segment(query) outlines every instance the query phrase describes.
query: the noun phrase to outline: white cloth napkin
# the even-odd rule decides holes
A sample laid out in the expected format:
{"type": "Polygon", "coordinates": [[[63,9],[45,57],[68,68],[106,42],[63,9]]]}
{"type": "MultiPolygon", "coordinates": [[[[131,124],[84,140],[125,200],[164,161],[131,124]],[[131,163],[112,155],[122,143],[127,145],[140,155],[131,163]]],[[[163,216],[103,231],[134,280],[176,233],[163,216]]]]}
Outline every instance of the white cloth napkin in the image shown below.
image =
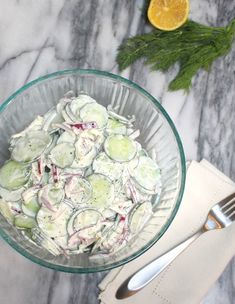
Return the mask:
{"type": "Polygon", "coordinates": [[[102,304],[144,304],[198,304],[210,287],[219,276],[235,253],[235,224],[225,229],[207,232],[201,236],[193,243],[179,256],[156,278],[147,286],[136,294],[126,299],[118,300],[114,297],[117,289],[123,281],[141,267],[179,243],[198,230],[203,224],[211,207],[225,197],[235,191],[235,184],[228,178],[209,163],[204,160],[199,163],[192,161],[187,171],[186,184],[185,190],[182,202],[177,214],[171,225],[163,236],[156,244],[140,257],[125,265],[111,271],[99,285],[101,291],[100,298],[102,304]]]}

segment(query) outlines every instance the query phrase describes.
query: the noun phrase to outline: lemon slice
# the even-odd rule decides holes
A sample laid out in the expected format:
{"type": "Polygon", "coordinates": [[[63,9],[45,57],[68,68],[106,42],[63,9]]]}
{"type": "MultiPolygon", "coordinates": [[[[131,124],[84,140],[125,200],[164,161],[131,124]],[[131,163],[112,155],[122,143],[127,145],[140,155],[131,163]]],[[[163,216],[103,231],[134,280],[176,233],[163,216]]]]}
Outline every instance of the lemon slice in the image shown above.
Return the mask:
{"type": "Polygon", "coordinates": [[[189,0],[151,0],[148,10],[148,18],[152,25],[159,29],[167,31],[175,30],[185,23],[188,17],[189,11],[189,0]]]}

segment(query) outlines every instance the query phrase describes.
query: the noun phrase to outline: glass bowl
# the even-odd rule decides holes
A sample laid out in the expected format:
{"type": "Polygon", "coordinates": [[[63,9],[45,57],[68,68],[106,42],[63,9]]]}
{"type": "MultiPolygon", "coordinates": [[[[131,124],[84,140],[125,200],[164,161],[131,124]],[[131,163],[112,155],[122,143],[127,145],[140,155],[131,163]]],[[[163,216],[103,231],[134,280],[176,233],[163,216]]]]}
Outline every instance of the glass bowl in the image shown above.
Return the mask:
{"type": "Polygon", "coordinates": [[[171,223],[179,207],[183,193],[185,181],[185,159],[181,141],[174,125],[167,113],[157,100],[139,86],[132,82],[119,76],[96,70],[85,70],[77,69],[56,72],[37,79],[25,85],[6,100],[0,107],[0,167],[10,156],[8,145],[10,136],[22,130],[38,115],[43,115],[52,107],[56,105],[61,97],[71,89],[77,94],[81,92],[87,93],[104,106],[110,104],[117,109],[117,113],[125,116],[130,115],[136,115],[136,127],[140,129],[140,136],[138,140],[147,151],[155,150],[156,158],[162,173],[162,191],[160,196],[154,204],[154,214],[142,231],[123,248],[109,256],[90,256],[83,254],[72,256],[68,259],[63,256],[54,257],[44,249],[37,246],[26,240],[18,230],[12,226],[0,215],[0,235],[17,251],[37,264],[60,271],[75,273],[83,273],[103,271],[122,265],[141,255],[159,240],[171,223]]]}

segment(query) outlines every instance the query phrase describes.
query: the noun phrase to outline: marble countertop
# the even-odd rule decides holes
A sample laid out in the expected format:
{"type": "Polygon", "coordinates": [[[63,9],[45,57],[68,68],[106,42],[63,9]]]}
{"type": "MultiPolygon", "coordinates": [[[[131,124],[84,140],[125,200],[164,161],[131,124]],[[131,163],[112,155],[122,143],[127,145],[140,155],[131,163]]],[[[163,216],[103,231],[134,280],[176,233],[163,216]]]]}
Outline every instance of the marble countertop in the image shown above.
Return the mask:
{"type": "MultiPolygon", "coordinates": [[[[147,31],[149,27],[142,15],[143,0],[42,0],[38,1],[16,0],[0,0],[0,103],[17,89],[29,81],[47,73],[69,68],[94,68],[119,73],[115,62],[116,49],[124,38],[147,31]]],[[[195,77],[192,89],[188,95],[180,91],[172,93],[167,91],[167,85],[175,73],[174,68],[164,74],[150,71],[141,61],[121,74],[126,77],[135,81],[160,100],[172,118],[177,127],[182,139],[187,159],[197,159],[206,158],[231,178],[235,179],[235,164],[234,159],[235,129],[235,73],[234,69],[235,49],[235,43],[230,54],[214,63],[209,73],[202,71],[195,77]]],[[[65,304],[94,304],[98,303],[98,293],[97,284],[103,277],[105,273],[82,275],[78,275],[55,272],[32,263],[11,249],[4,241],[0,240],[0,304],[19,304],[65,304]]],[[[235,0],[191,0],[191,17],[196,21],[211,25],[226,25],[235,15],[235,0]]],[[[235,302],[234,288],[235,282],[235,259],[227,267],[224,272],[205,297],[203,304],[231,304],[235,302]]]]}

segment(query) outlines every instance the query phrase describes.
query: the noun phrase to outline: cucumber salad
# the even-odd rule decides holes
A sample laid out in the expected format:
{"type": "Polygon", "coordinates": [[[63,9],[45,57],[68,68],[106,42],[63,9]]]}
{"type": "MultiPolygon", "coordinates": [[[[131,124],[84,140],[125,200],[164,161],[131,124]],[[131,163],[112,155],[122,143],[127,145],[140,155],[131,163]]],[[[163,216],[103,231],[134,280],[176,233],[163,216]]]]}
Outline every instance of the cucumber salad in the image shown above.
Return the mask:
{"type": "Polygon", "coordinates": [[[105,107],[99,104],[91,97],[85,94],[75,97],[72,92],[68,92],[58,103],[58,104],[43,116],[39,116],[23,131],[11,137],[9,145],[11,157],[0,169],[0,211],[9,223],[15,226],[24,236],[29,241],[48,250],[52,255],[70,255],[83,253],[96,254],[111,254],[126,245],[131,239],[137,235],[148,221],[153,213],[153,201],[159,196],[161,189],[161,175],[160,170],[154,158],[149,156],[137,139],[140,133],[135,127],[135,117],[126,117],[118,115],[111,106],[105,107]]]}

